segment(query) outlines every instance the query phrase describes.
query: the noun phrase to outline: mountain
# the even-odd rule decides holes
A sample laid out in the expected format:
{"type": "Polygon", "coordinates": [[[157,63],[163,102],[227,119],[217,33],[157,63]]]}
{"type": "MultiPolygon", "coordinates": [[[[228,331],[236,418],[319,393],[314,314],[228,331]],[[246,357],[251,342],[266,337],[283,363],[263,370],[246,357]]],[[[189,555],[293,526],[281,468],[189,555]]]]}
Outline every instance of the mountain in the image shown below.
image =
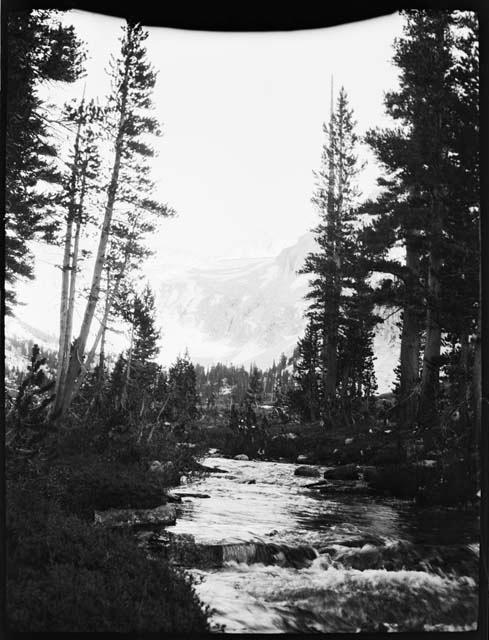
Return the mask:
{"type": "MultiPolygon", "coordinates": [[[[304,313],[306,306],[304,298],[308,288],[308,276],[297,274],[308,252],[315,248],[313,234],[305,233],[294,245],[283,250],[275,257],[248,259],[216,259],[203,266],[195,266],[182,270],[166,270],[163,264],[159,270],[159,284],[152,278],[157,295],[157,304],[162,331],[162,352],[165,362],[170,362],[187,348],[192,360],[206,366],[218,362],[249,365],[255,363],[262,368],[270,366],[283,353],[290,355],[305,327],[304,313]]],[[[392,315],[378,329],[375,339],[376,369],[380,393],[390,389],[398,356],[397,317],[392,315]]]]}
{"type": "MultiPolygon", "coordinates": [[[[306,306],[304,298],[308,288],[308,276],[297,274],[308,252],[316,248],[312,234],[306,233],[292,246],[286,248],[274,257],[206,260],[205,264],[182,254],[179,260],[155,256],[143,274],[156,294],[157,319],[162,329],[161,362],[167,366],[188,349],[193,361],[205,366],[218,362],[248,365],[253,362],[262,368],[268,367],[283,354],[290,355],[305,327],[304,313],[306,306]]],[[[36,280],[25,283],[21,297],[25,304],[16,310],[17,316],[5,320],[5,350],[7,366],[19,366],[27,360],[13,344],[12,338],[31,340],[52,351],[57,349],[59,270],[41,261],[36,267],[36,280]]],[[[374,344],[379,392],[390,391],[399,354],[398,316],[383,310],[387,320],[377,328],[374,344]]],[[[116,354],[127,347],[127,336],[121,325],[108,333],[108,350],[116,354]]],[[[78,308],[75,320],[79,323],[81,315],[78,308]]]]}

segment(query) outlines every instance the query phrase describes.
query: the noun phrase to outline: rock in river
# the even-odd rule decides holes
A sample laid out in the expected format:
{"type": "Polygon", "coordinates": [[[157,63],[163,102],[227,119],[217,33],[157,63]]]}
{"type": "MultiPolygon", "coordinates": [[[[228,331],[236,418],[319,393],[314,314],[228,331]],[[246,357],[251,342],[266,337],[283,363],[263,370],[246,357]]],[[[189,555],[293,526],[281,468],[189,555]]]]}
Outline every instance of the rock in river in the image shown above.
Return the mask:
{"type": "Polygon", "coordinates": [[[359,475],[358,469],[355,464],[346,464],[329,469],[324,472],[324,478],[330,480],[354,480],[358,479],[359,475]]]}
{"type": "Polygon", "coordinates": [[[165,526],[174,525],[176,522],[176,507],[172,504],[165,504],[152,509],[111,509],[103,511],[95,511],[95,523],[100,524],[104,526],[117,528],[126,526],[131,527],[165,526]]]}
{"type": "Polygon", "coordinates": [[[309,477],[319,477],[320,473],[318,469],[314,467],[308,466],[303,465],[296,468],[294,472],[294,475],[298,476],[309,477]]]}
{"type": "Polygon", "coordinates": [[[245,454],[239,454],[233,457],[235,458],[233,459],[243,461],[248,461],[249,459],[249,457],[245,454]]]}

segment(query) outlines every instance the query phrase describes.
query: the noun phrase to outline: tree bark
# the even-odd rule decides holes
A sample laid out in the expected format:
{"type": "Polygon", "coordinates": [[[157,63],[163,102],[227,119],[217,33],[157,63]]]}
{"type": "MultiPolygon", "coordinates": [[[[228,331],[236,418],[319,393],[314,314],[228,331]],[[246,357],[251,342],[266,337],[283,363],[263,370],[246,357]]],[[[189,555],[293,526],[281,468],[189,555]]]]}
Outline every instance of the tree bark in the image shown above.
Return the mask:
{"type": "MultiPolygon", "coordinates": [[[[118,286],[117,282],[113,290],[107,292],[106,302],[103,316],[98,330],[91,348],[87,355],[73,388],[73,398],[77,395],[90,368],[94,359],[99,343],[103,340],[103,344],[101,347],[101,353],[104,353],[105,334],[107,326],[113,298],[115,297],[118,286]]],[[[103,357],[101,360],[101,365],[103,365],[103,357]]]]}
{"type": "Polygon", "coordinates": [[[80,143],[82,120],[82,115],[78,121],[74,145],[73,165],[70,180],[70,198],[68,209],[63,258],[60,309],[60,320],[57,367],[57,372],[55,386],[55,400],[52,411],[54,416],[60,410],[63,384],[70,344],[71,335],[67,331],[69,319],[69,291],[73,275],[72,256],[71,252],[72,242],[73,223],[75,216],[75,207],[77,180],[80,158],[80,143]]]}
{"type": "Polygon", "coordinates": [[[404,306],[400,353],[400,395],[399,408],[400,426],[410,427],[414,425],[418,403],[417,386],[419,382],[420,336],[419,312],[417,306],[420,302],[416,300],[414,287],[419,283],[420,267],[420,258],[419,251],[415,248],[412,235],[408,234],[406,240],[406,266],[410,272],[410,276],[406,284],[410,289],[407,293],[408,298],[404,306]]]}
{"type": "Polygon", "coordinates": [[[432,211],[433,215],[432,238],[429,256],[427,302],[426,327],[426,338],[423,359],[418,420],[424,434],[425,447],[432,448],[432,435],[438,424],[438,407],[441,342],[440,308],[441,304],[441,285],[439,276],[442,265],[442,256],[439,248],[442,232],[442,225],[440,205],[438,198],[437,189],[434,189],[432,211]]]}
{"type": "Polygon", "coordinates": [[[127,399],[131,368],[134,337],[134,320],[131,325],[131,329],[130,346],[128,356],[126,374],[121,395],[121,407],[125,408],[126,403],[127,399]]]}
{"type": "Polygon", "coordinates": [[[130,61],[130,54],[126,54],[125,73],[121,88],[121,106],[115,145],[114,161],[111,178],[108,190],[107,200],[102,228],[100,236],[90,292],[79,335],[75,343],[66,375],[62,400],[58,417],[61,418],[66,412],[70,405],[76,380],[82,368],[81,364],[85,355],[85,349],[95,311],[99,297],[102,272],[105,264],[105,258],[118,186],[124,138],[124,126],[126,119],[126,114],[128,94],[128,77],[130,61]]]}
{"type": "Polygon", "coordinates": [[[335,136],[333,106],[331,103],[331,110],[329,130],[328,170],[327,224],[326,228],[328,252],[331,266],[334,270],[331,290],[325,293],[325,316],[323,326],[322,353],[322,368],[324,413],[331,417],[335,402],[337,378],[337,329],[335,320],[338,314],[336,297],[337,293],[336,271],[337,267],[337,252],[336,241],[337,227],[336,220],[337,214],[335,202],[335,182],[336,178],[335,163],[335,136]]]}

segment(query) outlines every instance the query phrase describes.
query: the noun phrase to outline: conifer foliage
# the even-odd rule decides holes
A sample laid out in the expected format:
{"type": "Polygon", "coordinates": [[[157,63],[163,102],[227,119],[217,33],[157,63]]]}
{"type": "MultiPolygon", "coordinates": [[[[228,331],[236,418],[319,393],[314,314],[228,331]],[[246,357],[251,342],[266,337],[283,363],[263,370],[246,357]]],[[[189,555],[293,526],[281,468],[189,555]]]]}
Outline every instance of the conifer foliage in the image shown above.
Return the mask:
{"type": "Polygon", "coordinates": [[[391,129],[369,131],[367,139],[384,169],[386,177],[378,183],[384,188],[381,196],[367,207],[375,220],[367,231],[370,241],[383,246],[382,253],[397,242],[405,248],[405,262],[373,260],[373,269],[392,274],[397,283],[391,290],[391,300],[403,308],[399,395],[400,420],[412,428],[418,422],[428,448],[433,444],[433,433],[439,428],[442,409],[440,379],[446,359],[444,347],[450,343],[459,354],[460,370],[466,379],[465,388],[470,386],[469,360],[474,357],[469,343],[469,333],[478,333],[478,275],[479,271],[478,222],[478,79],[477,22],[474,14],[467,12],[410,10],[403,12],[406,20],[403,38],[395,43],[394,61],[400,71],[400,90],[386,95],[386,110],[397,126],[391,129]]]}
{"type": "Polygon", "coordinates": [[[371,346],[374,322],[362,254],[358,242],[359,224],[355,178],[359,170],[356,153],[357,137],[352,111],[349,107],[346,93],[342,87],[337,100],[336,110],[332,106],[329,124],[322,126],[327,139],[323,147],[321,170],[316,174],[316,190],[313,198],[321,223],[313,230],[319,248],[308,255],[300,273],[311,274],[309,293],[305,296],[310,302],[307,314],[309,322],[304,340],[300,342],[301,362],[296,376],[306,404],[312,403],[308,411],[315,417],[320,412],[322,417],[331,421],[337,412],[340,399],[345,403],[350,397],[372,392],[374,388],[371,346]],[[355,363],[352,354],[358,354],[361,360],[355,363]],[[319,354],[311,354],[316,348],[319,354]],[[316,382],[318,371],[321,378],[316,382]]]}
{"type": "Polygon", "coordinates": [[[186,352],[183,357],[178,357],[175,363],[170,367],[168,375],[168,383],[170,398],[170,411],[172,419],[176,421],[182,426],[194,419],[197,415],[197,407],[196,376],[194,366],[190,360],[189,354],[186,352]]]}
{"type": "MultiPolygon", "coordinates": [[[[105,123],[113,149],[113,156],[106,193],[104,212],[90,290],[79,334],[72,346],[66,374],[60,384],[52,417],[60,418],[66,413],[74,393],[82,381],[102,334],[123,272],[114,281],[114,289],[110,291],[110,282],[107,277],[106,299],[101,327],[96,336],[94,347],[87,353],[87,344],[96,308],[101,295],[103,273],[106,268],[114,218],[117,214],[139,210],[151,215],[164,216],[173,213],[166,206],[157,202],[152,196],[154,185],[149,175],[148,158],[155,154],[152,148],[146,141],[148,135],[161,135],[157,120],[150,115],[151,97],[157,76],[146,58],[144,42],[148,35],[141,25],[128,21],[122,32],[120,55],[110,61],[112,88],[105,113],[105,123]]],[[[126,243],[127,254],[121,263],[123,271],[130,251],[126,243]]]]}
{"type": "Polygon", "coordinates": [[[5,250],[6,311],[11,313],[16,301],[14,285],[18,277],[33,278],[33,256],[28,247],[28,241],[37,238],[51,239],[58,226],[54,210],[56,191],[52,186],[59,185],[62,179],[54,160],[56,149],[49,137],[50,129],[50,115],[39,94],[40,85],[48,81],[73,83],[83,72],[83,50],[73,28],[61,26],[58,12],[34,10],[29,12],[8,12],[6,34],[7,40],[5,51],[8,57],[6,68],[6,115],[5,250]]]}

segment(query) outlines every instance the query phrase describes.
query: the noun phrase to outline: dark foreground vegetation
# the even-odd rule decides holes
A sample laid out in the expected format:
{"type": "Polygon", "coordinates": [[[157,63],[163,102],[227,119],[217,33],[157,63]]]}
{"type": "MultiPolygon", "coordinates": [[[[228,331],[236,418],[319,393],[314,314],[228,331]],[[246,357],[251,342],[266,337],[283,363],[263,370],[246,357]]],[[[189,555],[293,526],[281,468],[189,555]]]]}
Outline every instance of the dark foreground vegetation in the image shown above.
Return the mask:
{"type": "Polygon", "coordinates": [[[194,593],[192,581],[162,559],[153,560],[138,546],[133,532],[126,529],[110,529],[94,523],[94,511],[112,508],[151,508],[166,503],[166,488],[178,482],[180,473],[191,474],[195,466],[193,458],[179,448],[171,437],[155,443],[150,451],[136,446],[116,450],[110,447],[103,450],[93,446],[93,431],[71,424],[71,430],[60,438],[54,434],[46,435],[36,446],[35,452],[19,446],[9,447],[7,459],[7,598],[8,626],[12,631],[87,632],[94,631],[131,632],[195,632],[207,630],[207,616],[194,593]],[[157,456],[162,460],[172,458],[168,473],[149,471],[149,458],[157,456]]]}
{"type": "Polygon", "coordinates": [[[48,402],[52,381],[45,369],[45,361],[36,345],[32,353],[30,365],[7,408],[6,424],[7,538],[7,601],[8,627],[11,631],[88,632],[92,631],[133,632],[200,632],[208,630],[207,613],[195,595],[192,580],[162,558],[154,559],[138,546],[134,526],[111,527],[97,522],[96,513],[116,509],[152,509],[166,504],[172,497],[167,495],[168,488],[179,484],[183,475],[190,477],[199,471],[198,457],[203,448],[186,446],[186,432],[169,428],[161,421],[153,425],[133,422],[129,408],[110,403],[94,404],[87,413],[87,384],[69,416],[62,422],[53,423],[48,417],[48,402]],[[146,427],[151,436],[141,437],[141,426],[146,427]]]}

